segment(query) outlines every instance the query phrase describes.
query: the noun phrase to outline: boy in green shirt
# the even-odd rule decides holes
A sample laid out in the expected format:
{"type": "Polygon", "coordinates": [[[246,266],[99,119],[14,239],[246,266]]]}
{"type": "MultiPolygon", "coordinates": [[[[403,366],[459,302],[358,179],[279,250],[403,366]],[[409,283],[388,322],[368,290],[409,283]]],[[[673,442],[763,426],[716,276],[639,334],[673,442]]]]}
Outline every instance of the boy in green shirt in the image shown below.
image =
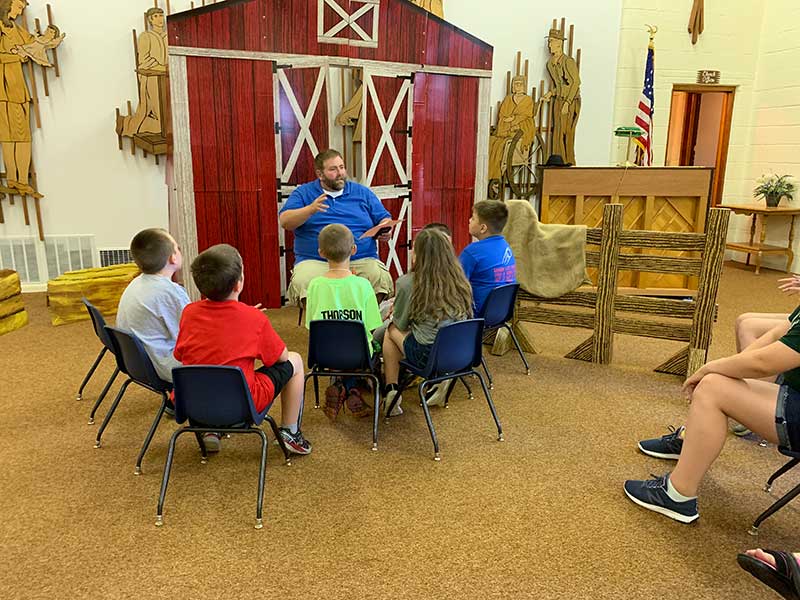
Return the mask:
{"type": "MultiPolygon", "coordinates": [[[[350,257],[357,251],[352,232],[342,224],[330,224],[323,228],[318,237],[319,254],[328,261],[328,272],[311,280],[307,290],[306,327],[314,320],[354,320],[363,322],[369,348],[373,347],[372,331],[382,324],[379,307],[372,285],[367,279],[354,275],[350,270],[350,257]]],[[[370,414],[370,409],[364,402],[355,378],[349,378],[343,382],[338,377],[326,391],[324,413],[334,421],[345,401],[349,411],[355,416],[362,417],[370,414]]]]}

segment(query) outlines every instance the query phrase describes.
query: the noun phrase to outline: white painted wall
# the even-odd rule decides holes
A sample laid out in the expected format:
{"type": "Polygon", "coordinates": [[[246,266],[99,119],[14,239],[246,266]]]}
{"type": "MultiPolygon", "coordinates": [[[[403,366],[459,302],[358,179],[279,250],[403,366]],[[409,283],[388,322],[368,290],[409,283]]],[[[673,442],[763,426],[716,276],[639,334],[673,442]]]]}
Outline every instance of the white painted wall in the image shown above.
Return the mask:
{"type": "MultiPolygon", "coordinates": [[[[765,6],[754,88],[750,162],[746,175],[743,192],[743,202],[753,202],[750,193],[757,178],[766,173],[790,174],[800,177],[800,5],[794,0],[770,0],[765,6]]],[[[785,247],[788,239],[789,219],[772,217],[767,231],[767,243],[785,247]]],[[[785,269],[786,261],[784,256],[764,257],[762,264],[779,269],[785,269]]],[[[800,244],[797,239],[800,235],[798,229],[794,245],[795,260],[791,270],[796,271],[800,269],[800,244]]],[[[744,239],[749,229],[747,221],[742,217],[734,234],[740,239],[744,239]]],[[[795,196],[794,206],[800,205],[800,190],[795,196]]]]}
{"type": "Polygon", "coordinates": [[[445,19],[494,46],[494,74],[492,92],[492,107],[506,96],[506,71],[514,72],[517,51],[522,51],[522,58],[531,60],[529,83],[538,85],[539,79],[549,80],[544,67],[549,56],[545,39],[554,18],[566,17],[568,25],[575,24],[575,48],[582,48],[581,80],[582,110],[576,133],[576,159],[579,165],[610,165],[612,131],[614,127],[614,102],[622,0],[565,0],[549,7],[529,0],[501,0],[493,4],[482,0],[445,0],[445,19]]]}

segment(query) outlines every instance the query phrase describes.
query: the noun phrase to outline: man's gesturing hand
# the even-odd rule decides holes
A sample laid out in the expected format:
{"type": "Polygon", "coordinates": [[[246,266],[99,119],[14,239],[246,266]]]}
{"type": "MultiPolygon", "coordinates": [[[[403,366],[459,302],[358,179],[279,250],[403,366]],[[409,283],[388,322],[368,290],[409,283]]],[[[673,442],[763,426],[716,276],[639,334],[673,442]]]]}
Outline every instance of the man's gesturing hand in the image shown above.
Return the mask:
{"type": "Polygon", "coordinates": [[[324,212],[328,210],[329,206],[326,204],[327,194],[323,193],[314,200],[309,206],[312,210],[312,214],[319,212],[324,212]]]}

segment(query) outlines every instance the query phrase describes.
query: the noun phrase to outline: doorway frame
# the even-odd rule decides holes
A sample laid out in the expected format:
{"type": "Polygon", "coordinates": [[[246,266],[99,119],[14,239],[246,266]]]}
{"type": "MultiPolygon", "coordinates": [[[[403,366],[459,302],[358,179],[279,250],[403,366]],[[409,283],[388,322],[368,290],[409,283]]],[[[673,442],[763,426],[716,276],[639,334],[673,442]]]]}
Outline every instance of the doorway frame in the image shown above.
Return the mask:
{"type": "Polygon", "coordinates": [[[733,112],[736,92],[738,85],[700,84],[683,84],[677,83],[672,85],[670,97],[669,119],[667,127],[667,141],[664,158],[665,164],[670,151],[669,138],[669,124],[672,114],[674,92],[699,93],[721,93],[725,94],[716,158],[709,199],[709,208],[723,204],[722,199],[731,133],[733,112]]]}

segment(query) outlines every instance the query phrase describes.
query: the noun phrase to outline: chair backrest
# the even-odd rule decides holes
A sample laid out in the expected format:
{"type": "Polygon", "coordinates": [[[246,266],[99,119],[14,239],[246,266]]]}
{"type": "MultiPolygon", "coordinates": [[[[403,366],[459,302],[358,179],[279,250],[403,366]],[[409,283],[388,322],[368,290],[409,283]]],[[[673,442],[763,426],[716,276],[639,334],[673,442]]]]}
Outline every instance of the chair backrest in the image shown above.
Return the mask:
{"type": "Polygon", "coordinates": [[[514,312],[516,297],[520,286],[516,283],[502,285],[492,289],[485,301],[479,316],[485,320],[485,328],[493,328],[499,326],[512,320],[514,312]]]}
{"type": "Polygon", "coordinates": [[[188,419],[190,423],[205,426],[226,427],[243,423],[252,423],[259,424],[264,419],[256,411],[244,374],[239,367],[225,366],[185,366],[173,369],[174,393],[176,416],[176,422],[182,423],[188,419]]]}
{"type": "Polygon", "coordinates": [[[171,384],[162,380],[158,375],[141,341],[133,333],[107,326],[105,327],[114,345],[118,368],[136,382],[157,392],[163,392],[171,389],[171,384]]]}
{"type": "Polygon", "coordinates": [[[439,329],[429,356],[423,375],[426,379],[452,373],[470,370],[481,364],[482,342],[484,319],[470,319],[449,324],[439,329]]]}
{"type": "Polygon", "coordinates": [[[308,357],[307,364],[310,370],[314,368],[345,371],[356,371],[370,368],[372,354],[369,348],[364,324],[360,321],[338,320],[315,320],[310,322],[308,357]]]}
{"type": "Polygon", "coordinates": [[[88,312],[92,322],[94,330],[101,343],[113,353],[116,352],[110,337],[106,331],[106,321],[100,312],[85,296],[82,301],[88,312]]]}

